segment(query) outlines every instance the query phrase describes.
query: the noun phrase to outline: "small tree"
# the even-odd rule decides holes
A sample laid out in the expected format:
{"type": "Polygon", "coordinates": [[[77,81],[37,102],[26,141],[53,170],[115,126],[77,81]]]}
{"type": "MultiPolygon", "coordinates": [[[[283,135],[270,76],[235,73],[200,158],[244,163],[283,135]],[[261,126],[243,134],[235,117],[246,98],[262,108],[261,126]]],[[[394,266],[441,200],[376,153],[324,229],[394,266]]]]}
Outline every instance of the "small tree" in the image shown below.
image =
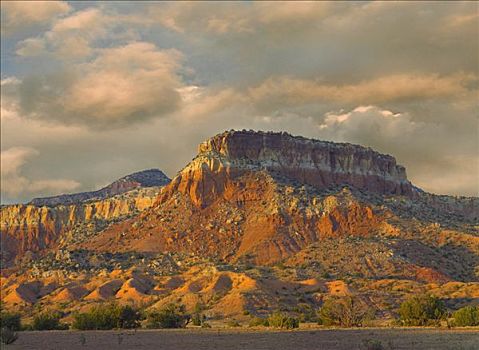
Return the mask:
{"type": "Polygon", "coordinates": [[[373,312],[361,299],[350,296],[347,297],[328,299],[323,305],[319,311],[318,314],[319,323],[327,326],[336,325],[344,327],[359,327],[363,326],[365,321],[372,318],[373,312]]]}
{"type": "Polygon", "coordinates": [[[446,317],[446,311],[444,303],[438,297],[427,294],[424,295],[416,296],[402,303],[399,310],[399,319],[400,323],[406,326],[419,326],[438,325],[440,321],[446,317]]]}
{"type": "Polygon", "coordinates": [[[147,317],[147,328],[185,328],[190,320],[190,316],[185,313],[185,309],[183,305],[177,306],[173,304],[170,304],[160,310],[150,312],[147,317]]]}
{"type": "Polygon", "coordinates": [[[462,327],[469,326],[479,326],[479,306],[467,306],[460,309],[453,313],[454,322],[454,326],[462,327]]]}

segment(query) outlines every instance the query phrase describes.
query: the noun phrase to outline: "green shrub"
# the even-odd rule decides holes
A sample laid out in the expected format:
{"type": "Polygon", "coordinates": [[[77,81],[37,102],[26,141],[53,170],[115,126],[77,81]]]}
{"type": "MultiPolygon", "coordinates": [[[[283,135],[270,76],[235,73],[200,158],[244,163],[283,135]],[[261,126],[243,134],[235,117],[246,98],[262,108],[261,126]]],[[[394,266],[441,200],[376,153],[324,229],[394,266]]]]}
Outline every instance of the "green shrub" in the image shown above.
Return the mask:
{"type": "Polygon", "coordinates": [[[13,331],[19,331],[21,328],[21,318],[20,314],[6,312],[2,311],[1,313],[0,311],[0,328],[7,328],[13,331]]]}
{"type": "Polygon", "coordinates": [[[462,327],[469,326],[479,326],[479,306],[467,306],[460,309],[453,313],[454,323],[453,321],[454,326],[462,327]]]}
{"type": "Polygon", "coordinates": [[[347,296],[347,297],[328,299],[325,302],[318,312],[318,323],[322,325],[329,326],[335,325],[345,327],[360,327],[364,325],[364,323],[372,318],[374,313],[361,299],[355,297],[347,296]]]}
{"type": "Polygon", "coordinates": [[[402,303],[399,310],[399,323],[406,326],[420,326],[439,325],[440,321],[445,318],[446,314],[444,303],[440,299],[435,296],[429,295],[419,295],[421,296],[416,296],[402,303]]]}
{"type": "Polygon", "coordinates": [[[15,331],[11,329],[6,327],[2,327],[0,330],[0,343],[4,344],[6,345],[11,344],[17,340],[18,339],[18,335],[15,331]]]}
{"type": "Polygon", "coordinates": [[[33,322],[31,326],[33,330],[61,330],[68,329],[68,325],[60,323],[61,314],[57,313],[53,312],[54,313],[49,313],[45,312],[37,315],[34,317],[33,322]]]}
{"type": "Polygon", "coordinates": [[[190,316],[185,314],[185,310],[183,305],[179,306],[173,305],[175,304],[170,304],[160,310],[150,312],[147,317],[147,328],[185,328],[190,320],[190,316]]]}
{"type": "Polygon", "coordinates": [[[296,318],[290,317],[285,315],[281,313],[274,313],[268,317],[267,321],[269,326],[271,327],[289,329],[298,328],[299,326],[299,320],[296,318]]]}
{"type": "Polygon", "coordinates": [[[74,315],[73,329],[74,328],[81,330],[108,330],[116,328],[137,328],[140,324],[140,314],[137,310],[130,306],[121,306],[115,303],[109,304],[102,304],[94,306],[91,310],[85,313],[79,313],[74,315]]]}

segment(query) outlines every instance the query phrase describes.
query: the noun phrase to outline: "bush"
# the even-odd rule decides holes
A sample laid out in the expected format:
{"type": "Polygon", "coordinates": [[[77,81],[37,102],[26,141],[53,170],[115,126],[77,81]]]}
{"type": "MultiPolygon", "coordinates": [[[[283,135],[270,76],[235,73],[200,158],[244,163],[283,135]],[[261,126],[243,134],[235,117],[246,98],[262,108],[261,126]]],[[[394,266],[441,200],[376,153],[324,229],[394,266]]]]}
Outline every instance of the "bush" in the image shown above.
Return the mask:
{"type": "Polygon", "coordinates": [[[108,330],[116,328],[125,328],[130,329],[139,327],[140,323],[140,315],[137,310],[130,306],[121,306],[114,303],[109,304],[103,304],[95,306],[88,312],[75,314],[74,317],[73,328],[81,330],[108,330]]]}
{"type": "Polygon", "coordinates": [[[6,345],[11,344],[17,340],[18,338],[18,334],[10,328],[4,327],[0,329],[0,343],[4,344],[6,345]]]}
{"type": "Polygon", "coordinates": [[[61,330],[68,329],[68,325],[60,323],[61,314],[56,313],[42,313],[34,317],[33,322],[31,326],[33,330],[61,330]]]}
{"type": "Polygon", "coordinates": [[[249,323],[249,327],[253,327],[262,326],[268,327],[269,325],[268,320],[263,318],[257,317],[255,317],[251,319],[249,323]]]}
{"type": "Polygon", "coordinates": [[[21,318],[20,314],[11,313],[2,311],[1,313],[0,311],[0,328],[7,328],[13,331],[19,331],[21,328],[21,318]]]}
{"type": "Polygon", "coordinates": [[[194,312],[191,319],[193,325],[198,326],[200,326],[205,322],[206,318],[202,313],[203,308],[201,304],[197,303],[195,306],[194,312]]]}
{"type": "Polygon", "coordinates": [[[271,327],[289,329],[298,328],[299,326],[299,320],[296,318],[290,317],[285,315],[281,313],[275,313],[271,315],[270,315],[267,320],[269,326],[271,327]]]}
{"type": "Polygon", "coordinates": [[[153,311],[148,314],[147,319],[147,328],[185,328],[188,323],[189,323],[190,319],[189,315],[185,315],[184,305],[178,306],[171,304],[158,311],[153,311]]]}
{"type": "Polygon", "coordinates": [[[373,311],[362,301],[358,298],[348,296],[348,297],[329,299],[324,303],[318,313],[318,323],[327,326],[331,326],[333,325],[345,327],[359,327],[363,326],[365,322],[373,317],[373,311]]]}
{"type": "Polygon", "coordinates": [[[416,296],[402,303],[399,310],[399,321],[402,325],[409,326],[420,326],[439,325],[440,321],[445,318],[446,312],[444,304],[439,298],[431,295],[419,295],[421,296],[416,296]]]}
{"type": "Polygon", "coordinates": [[[469,326],[479,326],[479,306],[467,306],[460,309],[453,313],[454,323],[453,321],[454,326],[462,327],[469,326]]]}

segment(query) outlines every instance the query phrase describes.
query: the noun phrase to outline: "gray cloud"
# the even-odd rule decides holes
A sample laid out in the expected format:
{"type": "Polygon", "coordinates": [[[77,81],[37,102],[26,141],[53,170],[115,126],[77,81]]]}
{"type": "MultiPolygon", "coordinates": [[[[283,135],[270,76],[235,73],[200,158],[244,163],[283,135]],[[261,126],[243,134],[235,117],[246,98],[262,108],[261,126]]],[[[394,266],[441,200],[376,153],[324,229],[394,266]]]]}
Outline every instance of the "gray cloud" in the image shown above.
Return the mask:
{"type": "MultiPolygon", "coordinates": [[[[197,143],[212,135],[230,128],[244,129],[281,130],[310,137],[363,144],[393,155],[408,169],[409,178],[420,187],[436,193],[477,195],[479,132],[478,127],[477,4],[470,2],[388,2],[220,3],[104,3],[54,17],[46,30],[33,37],[20,39],[11,45],[19,67],[17,72],[2,71],[2,96],[2,149],[33,149],[17,172],[29,182],[64,179],[81,184],[74,190],[92,190],[126,174],[143,168],[160,167],[172,177],[195,155],[197,143]],[[39,72],[32,68],[41,60],[47,60],[46,68],[39,72]]],[[[8,196],[8,201],[25,200],[40,194],[55,194],[59,188],[26,186],[26,191],[8,196]]]]}
{"type": "Polygon", "coordinates": [[[101,49],[95,58],[80,64],[71,64],[65,70],[47,74],[29,75],[18,84],[17,94],[19,113],[28,118],[51,120],[66,124],[81,124],[93,127],[101,126],[106,128],[119,127],[167,114],[179,108],[181,100],[178,90],[184,85],[177,73],[181,65],[182,55],[176,49],[161,50],[151,43],[133,42],[123,46],[101,49]]]}

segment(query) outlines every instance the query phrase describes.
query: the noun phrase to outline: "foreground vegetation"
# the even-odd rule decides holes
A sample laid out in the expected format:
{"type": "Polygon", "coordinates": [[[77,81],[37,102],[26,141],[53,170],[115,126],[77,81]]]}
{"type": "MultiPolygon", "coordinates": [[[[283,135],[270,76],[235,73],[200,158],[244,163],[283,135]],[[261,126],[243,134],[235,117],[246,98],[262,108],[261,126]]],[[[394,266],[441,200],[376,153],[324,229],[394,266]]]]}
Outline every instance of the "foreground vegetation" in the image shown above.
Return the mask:
{"type": "MultiPolygon", "coordinates": [[[[179,328],[184,328],[189,324],[206,328],[210,327],[201,305],[197,305],[192,314],[187,313],[183,305],[169,304],[160,309],[147,310],[129,305],[123,305],[113,302],[93,306],[89,311],[73,314],[73,322],[69,324],[61,323],[63,314],[55,311],[45,311],[34,316],[31,324],[22,324],[20,314],[1,311],[0,315],[1,335],[1,343],[6,344],[14,343],[18,336],[17,332],[23,330],[65,330],[70,328],[80,330],[95,330],[134,329],[143,327],[152,329],[179,328]]],[[[444,320],[449,327],[460,327],[479,326],[479,306],[466,306],[452,312],[447,311],[442,300],[434,296],[425,294],[413,297],[403,302],[398,311],[398,318],[395,323],[402,326],[439,326],[444,320]]],[[[353,327],[359,327],[368,326],[375,316],[375,311],[360,298],[351,296],[327,299],[313,316],[309,315],[309,320],[316,319],[317,323],[324,326],[353,327]]],[[[290,329],[299,328],[300,318],[281,312],[275,312],[266,317],[261,318],[251,316],[249,327],[269,327],[279,329],[290,329]]],[[[241,326],[237,321],[231,319],[227,324],[231,327],[241,326]]]]}

